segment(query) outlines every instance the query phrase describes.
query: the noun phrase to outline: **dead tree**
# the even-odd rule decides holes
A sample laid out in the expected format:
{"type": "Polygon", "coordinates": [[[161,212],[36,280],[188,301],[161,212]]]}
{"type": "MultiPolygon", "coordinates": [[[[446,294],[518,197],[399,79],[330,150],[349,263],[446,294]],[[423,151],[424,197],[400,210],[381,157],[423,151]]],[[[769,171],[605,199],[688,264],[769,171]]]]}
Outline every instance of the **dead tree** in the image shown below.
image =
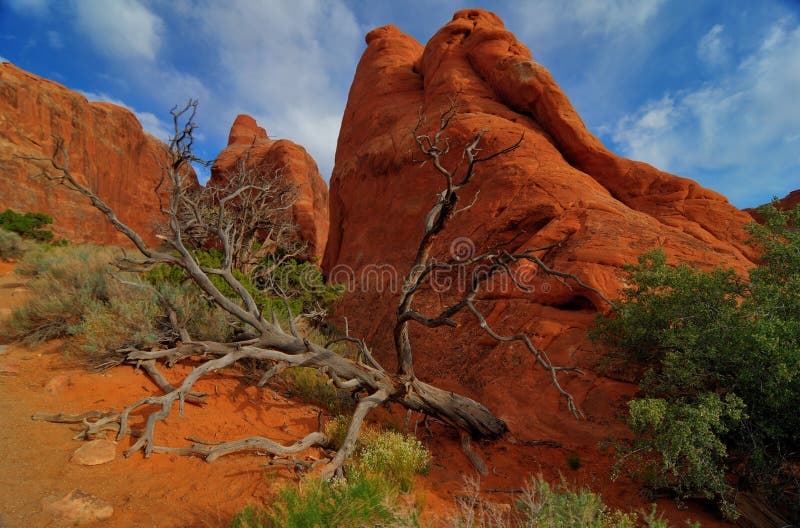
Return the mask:
{"type": "Polygon", "coordinates": [[[291,209],[296,203],[298,192],[297,186],[287,182],[283,175],[283,167],[275,167],[261,160],[251,160],[252,148],[245,151],[232,168],[226,171],[219,180],[204,187],[198,187],[184,197],[180,210],[181,218],[179,224],[194,240],[199,247],[218,246],[221,241],[218,233],[221,224],[226,233],[225,238],[231,246],[232,267],[247,274],[251,274],[267,255],[281,255],[273,266],[278,266],[287,259],[300,256],[307,247],[297,239],[297,227],[292,218],[291,209]]]}
{"type": "Polygon", "coordinates": [[[356,360],[343,357],[330,348],[308,341],[297,328],[301,314],[290,314],[288,328],[281,327],[275,313],[265,313],[233,273],[237,248],[242,248],[242,232],[228,205],[239,199],[243,206],[258,198],[259,184],[248,182],[218,198],[218,207],[209,216],[183,178],[194,158],[191,147],[197,103],[191,100],[184,108],[172,110],[175,134],[169,146],[164,178],[171,191],[164,209],[169,223],[162,238],[169,250],[157,250],[146,244],[140,235],[120,220],[101,198],[77,181],[70,172],[68,151],[59,139],[52,158],[28,158],[39,163],[42,176],[85,196],[141,252],[141,257],[124,256],[116,263],[122,269],[140,271],[161,264],[180,267],[209,298],[252,333],[247,339],[228,343],[194,340],[183,327],[176,330],[183,337],[176,346],[163,350],[137,350],[126,353],[125,363],[144,366],[165,393],[149,396],[127,406],[120,412],[91,412],[80,416],[38,415],[39,419],[82,422],[86,428],[79,436],[86,439],[104,430],[116,430],[118,440],[130,435],[137,440],[124,454],[128,456],[142,450],[146,458],[157,451],[204,457],[209,462],[222,455],[247,450],[258,450],[279,457],[294,454],[315,445],[325,446],[329,439],[315,430],[288,447],[261,436],[212,445],[197,442],[184,448],[157,445],[155,427],[169,416],[177,403],[182,416],[184,402],[204,397],[192,391],[194,384],[207,373],[229,367],[244,359],[258,360],[270,366],[257,384],[262,387],[276,372],[295,367],[314,367],[336,387],[352,393],[357,401],[344,441],[323,469],[323,477],[342,476],[344,463],[353,451],[364,419],[377,405],[396,404],[442,421],[474,439],[495,439],[507,432],[507,425],[483,405],[467,397],[447,391],[422,381],[416,376],[409,324],[420,324],[427,327],[456,326],[453,317],[461,313],[471,315],[488,334],[499,341],[516,341],[522,343],[539,366],[547,372],[575,415],[581,415],[571,395],[561,387],[558,376],[561,371],[577,369],[554,366],[525,334],[505,336],[492,329],[475,303],[486,277],[509,272],[511,267],[525,261],[538,265],[542,272],[603,296],[574,276],[550,269],[536,254],[546,247],[515,254],[499,249],[471,257],[470,263],[483,263],[488,271],[473,279],[462,298],[438,314],[426,315],[414,310],[413,301],[437,266],[429,257],[435,240],[458,212],[459,192],[473,181],[480,164],[517,149],[524,137],[506,148],[483,156],[479,147],[486,131],[479,131],[460,151],[461,160],[450,170],[444,164],[452,145],[444,133],[458,112],[455,102],[439,116],[438,127],[430,134],[423,133],[424,120],[421,116],[412,136],[421,154],[444,180],[444,187],[425,218],[422,236],[397,307],[394,338],[398,369],[391,373],[375,360],[365,342],[349,335],[339,339],[356,343],[362,352],[356,360]],[[225,256],[219,269],[202,266],[193,255],[189,241],[199,234],[212,237],[225,256]],[[159,373],[157,362],[172,364],[191,357],[203,360],[174,388],[159,373]],[[130,415],[144,406],[157,406],[157,410],[148,414],[142,430],[130,427],[130,415]],[[227,298],[215,285],[211,277],[219,276],[236,295],[236,299],[227,298]]]}

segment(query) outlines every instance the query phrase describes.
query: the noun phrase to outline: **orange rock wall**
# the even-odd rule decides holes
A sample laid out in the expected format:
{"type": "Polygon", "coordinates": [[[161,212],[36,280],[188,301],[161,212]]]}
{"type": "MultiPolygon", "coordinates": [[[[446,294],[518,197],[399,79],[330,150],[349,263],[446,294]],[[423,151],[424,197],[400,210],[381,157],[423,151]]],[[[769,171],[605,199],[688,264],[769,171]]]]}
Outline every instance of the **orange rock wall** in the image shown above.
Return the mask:
{"type": "Polygon", "coordinates": [[[158,201],[153,191],[160,178],[161,170],[157,161],[163,154],[165,145],[144,131],[130,110],[108,103],[90,103],[84,96],[61,85],[26,72],[9,63],[0,66],[0,210],[11,208],[19,212],[43,212],[55,218],[52,228],[56,235],[70,241],[103,244],[125,243],[125,239],[82,197],[61,187],[47,187],[42,180],[32,180],[29,176],[36,172],[29,161],[15,159],[15,155],[50,157],[53,152],[53,135],[62,136],[69,150],[71,171],[78,181],[89,186],[114,209],[121,220],[140,232],[148,242],[155,243],[156,224],[160,217],[158,201]]]}

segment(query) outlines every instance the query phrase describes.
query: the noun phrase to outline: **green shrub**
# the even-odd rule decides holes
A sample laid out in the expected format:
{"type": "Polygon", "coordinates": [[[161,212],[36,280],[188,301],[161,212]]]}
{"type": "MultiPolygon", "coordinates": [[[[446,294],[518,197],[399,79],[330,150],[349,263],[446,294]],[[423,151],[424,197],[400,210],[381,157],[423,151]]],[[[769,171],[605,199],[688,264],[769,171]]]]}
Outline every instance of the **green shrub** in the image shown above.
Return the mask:
{"type": "MultiPolygon", "coordinates": [[[[551,485],[540,476],[529,480],[523,489],[521,498],[516,501],[511,510],[481,499],[478,482],[467,481],[467,493],[459,499],[459,513],[450,520],[450,525],[460,528],[508,528],[513,527],[530,528],[670,528],[670,526],[658,513],[654,504],[649,511],[639,514],[631,512],[627,513],[609,508],[603,501],[601,496],[592,492],[586,488],[575,490],[563,480],[559,484],[551,485]]],[[[699,528],[699,523],[693,523],[690,527],[699,528]]]]}
{"type": "Polygon", "coordinates": [[[632,528],[636,526],[636,515],[612,511],[605,505],[600,496],[588,490],[572,491],[565,482],[552,486],[541,478],[532,478],[524,490],[523,497],[517,501],[516,507],[523,520],[523,526],[534,528],[632,528]]]}
{"type": "Polygon", "coordinates": [[[88,246],[55,249],[39,248],[24,255],[17,266],[16,272],[30,278],[27,286],[35,295],[28,303],[14,310],[5,330],[12,337],[30,342],[35,342],[73,335],[95,301],[106,302],[109,298],[109,284],[107,258],[108,252],[88,246]]]}
{"type": "Polygon", "coordinates": [[[128,274],[119,274],[124,283],[112,277],[109,263],[114,250],[85,246],[68,247],[40,247],[24,255],[17,266],[17,272],[29,278],[28,287],[34,294],[31,300],[14,311],[4,330],[7,335],[30,343],[56,338],[72,338],[72,347],[80,360],[94,367],[110,366],[121,361],[126,348],[146,349],[160,344],[172,345],[179,337],[168,323],[166,310],[153,288],[169,301],[179,320],[196,339],[227,340],[233,331],[221,309],[203,299],[196,288],[189,284],[173,284],[137,285],[138,277],[128,274]]]}
{"type": "Polygon", "coordinates": [[[392,490],[381,479],[353,478],[344,481],[305,480],[299,488],[286,488],[271,502],[268,510],[262,512],[251,507],[236,515],[231,526],[235,528],[347,528],[378,527],[409,527],[418,525],[414,515],[400,512],[392,490]]]}
{"type": "MultiPolygon", "coordinates": [[[[234,268],[233,275],[245,288],[265,314],[276,313],[282,323],[288,321],[289,314],[286,303],[294,316],[304,313],[328,310],[331,305],[341,297],[343,287],[326,283],[318,264],[291,259],[276,264],[274,255],[268,255],[258,267],[247,273],[234,268]]],[[[189,281],[188,274],[179,267],[161,264],[145,274],[147,280],[152,283],[177,285],[189,281]]],[[[196,250],[193,254],[201,266],[215,268],[222,267],[223,254],[222,250],[213,249],[209,250],[196,250]]],[[[236,300],[238,296],[222,277],[215,275],[210,275],[211,282],[227,297],[236,300]]]]}
{"type": "MultiPolygon", "coordinates": [[[[348,474],[356,477],[381,478],[404,493],[412,489],[415,475],[427,473],[430,461],[429,453],[419,440],[407,434],[385,430],[380,430],[370,426],[363,426],[352,458],[348,463],[348,474]]],[[[336,449],[340,448],[346,435],[350,422],[349,417],[338,416],[326,424],[325,433],[329,437],[331,446],[336,449]]]]}
{"type": "Polygon", "coordinates": [[[612,352],[625,360],[641,362],[647,369],[640,380],[641,401],[631,403],[631,426],[641,435],[635,442],[641,456],[651,456],[650,468],[661,468],[649,477],[653,482],[673,488],[680,496],[718,496],[728,517],[735,514],[725,498],[730,490],[723,476],[736,465],[743,484],[772,495],[773,499],[795,509],[794,520],[800,519],[800,505],[785,493],[790,466],[800,449],[800,325],[800,207],[786,213],[769,206],[761,211],[766,219],[765,225],[750,225],[751,243],[762,251],[762,260],[745,281],[730,270],[697,271],[685,265],[668,267],[664,254],[656,250],[641,257],[637,265],[628,267],[630,286],[623,291],[621,305],[613,317],[600,318],[592,337],[611,347],[612,352]]]}
{"type": "MultiPolygon", "coordinates": [[[[309,312],[321,309],[327,311],[332,304],[341,298],[344,286],[326,283],[324,276],[319,266],[314,263],[293,259],[286,260],[277,265],[275,260],[279,255],[268,255],[262,262],[260,267],[254,272],[254,281],[265,291],[274,293],[283,293],[292,301],[292,312],[296,314],[302,311],[309,312]]],[[[282,303],[276,303],[274,298],[270,308],[274,308],[280,313],[285,313],[285,308],[282,303]]]]}
{"type": "Polygon", "coordinates": [[[312,403],[326,409],[333,415],[347,414],[355,408],[355,401],[351,393],[337,388],[329,382],[329,378],[319,373],[317,369],[305,367],[295,367],[284,372],[280,375],[287,383],[291,395],[309,403],[312,403]]]}
{"type": "Polygon", "coordinates": [[[253,506],[247,506],[241,511],[235,514],[231,524],[231,528],[268,528],[270,522],[266,512],[253,506]]]}
{"type": "Polygon", "coordinates": [[[47,242],[53,239],[53,232],[41,228],[52,223],[52,218],[42,213],[17,213],[10,209],[8,209],[0,214],[0,228],[9,231],[16,233],[22,237],[42,242],[47,242]]]}
{"type": "Polygon", "coordinates": [[[411,490],[414,484],[414,477],[418,474],[425,474],[429,468],[430,458],[427,451],[420,441],[409,435],[392,431],[379,431],[367,428],[362,434],[359,447],[353,462],[353,473],[358,476],[382,476],[391,483],[397,485],[400,491],[405,493],[411,490]]]}
{"type": "Polygon", "coordinates": [[[622,448],[623,461],[630,472],[638,476],[654,489],[671,489],[681,498],[701,497],[711,499],[718,498],[723,512],[729,518],[736,518],[735,509],[731,503],[732,488],[725,479],[725,462],[728,454],[726,446],[721,439],[743,416],[743,402],[735,395],[729,394],[723,399],[713,392],[699,395],[696,402],[691,404],[652,398],[641,399],[630,402],[630,428],[639,435],[629,448],[622,448]],[[653,457],[654,452],[660,455],[653,457]]]}
{"type": "Polygon", "coordinates": [[[26,248],[26,245],[22,238],[17,234],[13,232],[0,229],[0,260],[9,260],[19,258],[24,252],[26,248]]]}

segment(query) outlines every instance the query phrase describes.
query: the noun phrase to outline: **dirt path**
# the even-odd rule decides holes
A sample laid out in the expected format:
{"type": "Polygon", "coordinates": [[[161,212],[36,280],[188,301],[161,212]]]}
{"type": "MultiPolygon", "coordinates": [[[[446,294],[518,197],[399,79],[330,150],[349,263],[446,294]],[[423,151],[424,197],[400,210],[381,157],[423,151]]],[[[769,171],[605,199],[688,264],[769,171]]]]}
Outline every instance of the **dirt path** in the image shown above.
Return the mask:
{"type": "MultiPolygon", "coordinates": [[[[271,490],[293,477],[286,469],[261,466],[267,459],[248,454],[223,457],[211,465],[199,459],[157,454],[146,460],[138,454],[126,459],[121,452],[131,444],[127,440],[117,446],[117,458],[108,464],[88,467],[69,462],[71,455],[82,443],[72,439],[75,433],[70,426],[34,421],[29,417],[38,412],[78,413],[93,409],[117,409],[147,394],[157,393],[157,389],[146,376],[128,367],[113,369],[105,373],[90,373],[64,363],[62,345],[56,342],[31,350],[17,344],[7,344],[0,358],[0,397],[0,528],[61,526],[65,524],[43,510],[44,503],[62,497],[76,487],[114,505],[114,515],[106,524],[117,527],[229,527],[232,514],[250,503],[261,503],[270,496],[271,490]]],[[[316,427],[317,415],[315,408],[295,404],[272,391],[258,391],[239,382],[234,372],[203,379],[196,388],[212,395],[212,403],[203,407],[187,405],[185,419],[175,415],[157,429],[157,438],[166,445],[187,445],[184,437],[192,436],[211,441],[263,434],[279,441],[290,442],[316,427]]],[[[19,279],[8,273],[11,267],[0,262],[0,315],[5,316],[26,296],[19,279]]],[[[186,374],[187,368],[176,368],[164,373],[173,383],[186,374]]]]}

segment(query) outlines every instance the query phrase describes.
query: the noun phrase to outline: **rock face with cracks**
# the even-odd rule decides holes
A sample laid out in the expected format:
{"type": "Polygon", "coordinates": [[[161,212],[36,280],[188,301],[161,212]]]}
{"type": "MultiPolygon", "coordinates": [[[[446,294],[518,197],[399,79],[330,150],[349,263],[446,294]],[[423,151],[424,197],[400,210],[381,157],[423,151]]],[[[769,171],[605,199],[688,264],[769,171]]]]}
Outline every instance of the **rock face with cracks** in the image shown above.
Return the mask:
{"type": "Polygon", "coordinates": [[[253,118],[247,115],[238,115],[230,131],[228,145],[218,156],[212,168],[209,185],[219,184],[225,180],[227,171],[234,170],[239,162],[247,156],[247,166],[264,167],[266,177],[271,176],[279,172],[288,184],[296,186],[297,198],[292,208],[292,216],[299,229],[298,234],[299,239],[307,243],[309,256],[322,258],[327,239],[329,226],[328,197],[327,185],[319,172],[316,163],[303,147],[288,140],[274,140],[269,138],[265,129],[259,126],[253,118]]]}
{"type": "Polygon", "coordinates": [[[87,242],[102,245],[124,243],[124,239],[85,198],[31,179],[30,175],[35,171],[30,161],[17,159],[16,155],[50,157],[53,153],[53,134],[63,138],[70,155],[70,167],[80,182],[86,183],[115,210],[121,220],[143,234],[148,242],[156,243],[156,225],[161,218],[159,202],[154,191],[162,175],[159,160],[163,158],[165,144],[144,131],[133,113],[127,109],[110,103],[90,102],[81,94],[56,83],[24,71],[9,63],[1,63],[0,68],[0,210],[11,208],[18,212],[43,212],[54,218],[52,229],[56,235],[74,242],[87,242]]]}
{"type": "MultiPolygon", "coordinates": [[[[517,150],[481,165],[471,184],[460,192],[463,209],[435,242],[433,255],[442,261],[457,259],[498,247],[516,253],[532,248],[550,247],[537,253],[550,267],[576,275],[587,284],[613,298],[624,284],[622,267],[649,249],[662,248],[670,259],[708,268],[720,265],[745,271],[753,258],[742,226],[752,219],[715,192],[641,162],[617,157],[589,132],[567,98],[546,69],[532,59],[531,52],[510,33],[496,15],[482,10],[459,11],[424,47],[392,25],[370,31],[350,92],[339,138],[331,187],[331,230],[323,264],[331,280],[348,284],[348,292],[333,317],[339,327],[347,316],[351,334],[367,339],[378,359],[391,365],[392,335],[400,279],[413,259],[427,213],[445,182],[428,163],[422,165],[411,133],[421,113],[429,121],[422,129],[436,131],[441,113],[457,94],[460,113],[446,131],[453,146],[449,167],[457,165],[462,145],[479,130],[486,130],[480,145],[486,155],[523,140],[517,150]]],[[[574,396],[589,420],[572,420],[545,373],[521,347],[496,343],[465,316],[460,329],[412,329],[418,376],[481,401],[506,422],[515,438],[552,438],[577,451],[595,452],[636,387],[604,378],[587,371],[583,376],[563,374],[562,383],[574,396]]],[[[493,327],[507,333],[524,331],[533,336],[534,344],[546,351],[554,364],[592,369],[598,356],[585,334],[596,313],[609,307],[593,292],[561,283],[530,268],[520,270],[530,291],[525,292],[512,283],[494,283],[482,296],[480,307],[493,327]]],[[[435,284],[419,295],[415,309],[431,317],[450,304],[464,288],[454,267],[447,285],[435,284]]],[[[611,454],[596,464],[611,464],[611,454]]]]}

